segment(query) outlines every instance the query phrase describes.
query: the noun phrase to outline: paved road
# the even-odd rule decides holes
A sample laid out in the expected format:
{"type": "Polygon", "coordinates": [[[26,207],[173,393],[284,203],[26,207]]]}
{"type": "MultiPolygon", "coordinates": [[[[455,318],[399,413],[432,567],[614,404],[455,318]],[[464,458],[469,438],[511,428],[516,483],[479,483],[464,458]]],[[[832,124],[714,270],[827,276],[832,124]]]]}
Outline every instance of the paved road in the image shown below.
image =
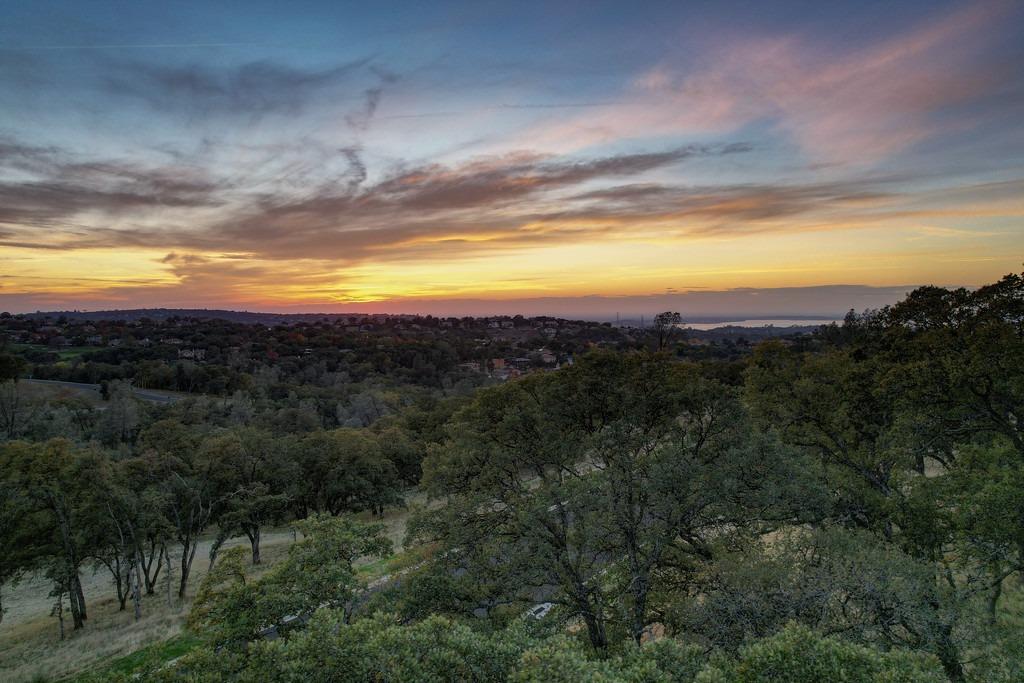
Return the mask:
{"type": "MultiPolygon", "coordinates": [[[[99,394],[100,384],[95,384],[37,379],[22,379],[21,381],[32,384],[49,385],[65,387],[73,389],[92,391],[99,394]]],[[[133,395],[140,399],[158,403],[172,403],[182,398],[181,396],[161,393],[156,391],[133,387],[133,395]]]]}

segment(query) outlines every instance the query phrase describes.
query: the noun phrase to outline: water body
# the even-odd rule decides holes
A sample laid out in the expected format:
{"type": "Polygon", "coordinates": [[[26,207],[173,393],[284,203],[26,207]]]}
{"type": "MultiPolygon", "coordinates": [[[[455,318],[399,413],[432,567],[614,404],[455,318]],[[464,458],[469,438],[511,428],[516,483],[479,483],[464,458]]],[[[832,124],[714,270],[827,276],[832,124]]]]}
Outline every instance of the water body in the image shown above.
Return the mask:
{"type": "Polygon", "coordinates": [[[746,320],[723,321],[704,323],[696,323],[684,322],[680,327],[703,331],[728,326],[757,328],[764,327],[802,327],[826,325],[835,322],[842,322],[835,319],[748,319],[746,320]]]}

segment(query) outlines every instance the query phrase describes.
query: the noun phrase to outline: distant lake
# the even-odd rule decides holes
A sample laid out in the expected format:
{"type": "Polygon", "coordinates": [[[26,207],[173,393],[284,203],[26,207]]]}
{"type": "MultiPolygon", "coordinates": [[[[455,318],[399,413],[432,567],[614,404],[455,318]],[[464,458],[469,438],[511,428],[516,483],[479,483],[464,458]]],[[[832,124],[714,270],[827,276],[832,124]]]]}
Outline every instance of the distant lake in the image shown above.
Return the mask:
{"type": "Polygon", "coordinates": [[[775,327],[812,326],[819,326],[841,321],[834,319],[805,319],[801,320],[789,319],[750,319],[746,320],[726,321],[704,323],[694,323],[684,322],[680,327],[698,330],[709,330],[725,326],[748,327],[754,328],[771,326],[775,327]]]}

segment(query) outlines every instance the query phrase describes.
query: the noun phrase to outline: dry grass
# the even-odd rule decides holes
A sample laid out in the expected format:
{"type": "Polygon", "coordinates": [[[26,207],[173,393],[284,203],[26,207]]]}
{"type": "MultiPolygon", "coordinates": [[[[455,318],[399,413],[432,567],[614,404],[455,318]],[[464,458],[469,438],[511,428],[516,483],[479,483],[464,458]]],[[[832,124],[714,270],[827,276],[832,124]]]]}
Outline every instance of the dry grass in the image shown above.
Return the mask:
{"type": "Polygon", "coordinates": [[[59,641],[56,620],[46,617],[27,622],[6,631],[0,641],[0,679],[14,683],[21,681],[52,680],[73,672],[78,671],[180,633],[187,611],[187,605],[168,608],[165,601],[151,597],[144,600],[142,621],[133,622],[131,611],[119,612],[115,600],[109,599],[94,602],[89,606],[90,617],[88,626],[79,632],[71,633],[65,641],[59,641]]]}
{"type": "MultiPolygon", "coordinates": [[[[79,632],[72,632],[69,614],[65,616],[66,640],[60,641],[58,620],[50,615],[54,599],[46,597],[50,588],[44,580],[34,577],[5,592],[4,606],[11,608],[0,625],[0,682],[17,683],[39,680],[52,680],[92,667],[180,634],[189,610],[188,597],[183,605],[178,602],[175,594],[172,606],[168,606],[162,576],[156,595],[144,597],[142,606],[143,618],[138,622],[134,621],[130,601],[125,611],[119,612],[109,574],[104,570],[94,573],[85,570],[82,577],[89,615],[87,626],[79,632]]],[[[260,574],[284,556],[292,540],[290,530],[265,533],[263,541],[263,563],[255,574],[260,574]]],[[[208,540],[198,550],[189,586],[192,594],[208,569],[208,540]]],[[[245,539],[234,539],[228,546],[240,544],[245,539]]]]}
{"type": "MultiPolygon", "coordinates": [[[[71,632],[70,615],[66,617],[67,640],[60,642],[58,621],[49,614],[55,601],[47,596],[51,586],[42,577],[32,577],[4,590],[4,606],[7,611],[0,626],[0,681],[14,683],[43,679],[52,680],[96,666],[180,634],[188,613],[189,603],[179,604],[175,596],[172,607],[167,605],[165,584],[161,575],[156,595],[146,597],[143,602],[143,619],[134,623],[130,601],[125,612],[118,611],[112,581],[106,569],[97,572],[83,571],[82,578],[89,615],[88,625],[79,632],[71,632]]],[[[284,556],[294,537],[290,527],[264,532],[262,542],[263,563],[254,575],[259,575],[284,556]]],[[[409,516],[409,508],[391,508],[380,518],[367,514],[357,515],[362,521],[381,523],[396,549],[401,548],[409,516]]],[[[192,595],[209,568],[208,556],[211,540],[207,539],[198,547],[189,586],[192,595]]],[[[409,491],[405,499],[412,504],[424,504],[425,496],[415,491],[409,491]]],[[[374,578],[376,567],[365,566],[360,572],[365,577],[374,578]]],[[[386,565],[385,561],[366,559],[358,565],[381,564],[381,572],[386,565]]],[[[236,538],[226,543],[225,547],[247,544],[246,539],[236,538]]]]}
{"type": "Polygon", "coordinates": [[[378,517],[369,513],[362,513],[355,515],[356,519],[366,523],[384,524],[384,535],[391,540],[396,551],[401,549],[406,532],[411,511],[416,507],[426,505],[428,501],[426,494],[414,489],[409,489],[403,496],[407,507],[401,507],[387,508],[382,516],[378,517]]]}
{"type": "MultiPolygon", "coordinates": [[[[86,595],[89,618],[87,626],[78,633],[71,630],[70,615],[66,615],[67,640],[60,641],[58,619],[49,616],[54,600],[47,596],[51,586],[41,577],[30,578],[4,591],[4,606],[7,612],[0,626],[0,682],[21,683],[37,680],[52,680],[98,666],[152,644],[169,639],[181,633],[188,613],[189,603],[179,604],[175,596],[172,607],[167,605],[165,584],[161,575],[156,594],[143,599],[142,620],[134,622],[130,601],[125,612],[118,611],[111,578],[106,570],[92,572],[87,570],[82,573],[83,589],[86,595]]],[[[293,539],[291,528],[264,532],[262,544],[263,565],[253,574],[258,576],[284,556],[293,539]]],[[[409,516],[409,509],[392,508],[379,518],[366,514],[357,516],[364,521],[384,524],[386,536],[391,539],[397,550],[401,547],[409,516]]],[[[198,547],[189,585],[190,595],[194,593],[209,567],[208,556],[210,545],[209,538],[198,547]]],[[[426,498],[421,494],[409,491],[407,502],[422,504],[426,498]]],[[[375,567],[367,566],[360,572],[366,577],[375,578],[375,567]]],[[[381,564],[380,572],[388,565],[384,561],[367,559],[357,564],[381,564]]],[[[225,543],[225,547],[247,544],[246,539],[238,538],[225,543]]]]}

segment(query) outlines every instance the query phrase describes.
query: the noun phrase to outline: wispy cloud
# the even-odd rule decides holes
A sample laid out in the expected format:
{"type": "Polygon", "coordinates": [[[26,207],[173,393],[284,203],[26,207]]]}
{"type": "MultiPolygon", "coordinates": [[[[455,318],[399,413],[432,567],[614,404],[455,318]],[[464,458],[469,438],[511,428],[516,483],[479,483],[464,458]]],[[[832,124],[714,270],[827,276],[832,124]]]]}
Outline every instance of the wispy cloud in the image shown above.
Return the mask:
{"type": "Polygon", "coordinates": [[[372,58],[366,57],[324,69],[304,69],[272,61],[255,61],[231,67],[217,67],[206,64],[169,65],[150,62],[111,62],[103,84],[110,95],[140,100],[160,112],[182,112],[190,116],[230,115],[252,120],[271,114],[300,114],[311,100],[329,98],[336,101],[354,103],[348,121],[354,128],[365,129],[376,111],[386,85],[396,82],[397,76],[375,65],[372,58]],[[361,86],[368,81],[376,84],[367,88],[361,86]]]}
{"type": "Polygon", "coordinates": [[[787,134],[812,158],[832,162],[855,163],[874,162],[938,133],[953,123],[936,119],[936,114],[995,92],[1016,76],[1010,67],[988,51],[989,39],[1012,6],[1003,2],[980,2],[881,40],[869,41],[864,47],[839,49],[810,37],[793,34],[716,36],[716,44],[698,59],[681,65],[667,60],[637,75],[621,105],[601,109],[569,121],[543,125],[526,133],[531,140],[565,150],[637,135],[694,134],[709,131],[723,132],[765,120],[787,134]]]}
{"type": "Polygon", "coordinates": [[[457,165],[398,166],[372,183],[359,147],[345,147],[334,151],[340,171],[333,181],[311,187],[270,184],[265,191],[251,193],[188,166],[143,167],[116,161],[85,162],[57,149],[21,147],[12,143],[0,147],[0,165],[29,170],[37,176],[30,180],[0,182],[0,225],[6,225],[0,246],[66,250],[118,248],[163,249],[175,252],[164,264],[180,269],[202,265],[200,253],[241,254],[264,260],[330,260],[337,266],[370,262],[473,258],[489,253],[604,240],[672,241],[868,227],[899,219],[928,221],[950,215],[1020,215],[1024,208],[1013,200],[1022,195],[1022,180],[910,193],[894,189],[898,176],[867,176],[837,181],[686,185],[657,182],[621,182],[680,165],[751,152],[748,143],[685,146],[667,151],[577,158],[524,153],[478,158],[457,165]],[[127,217],[131,220],[113,228],[104,217],[127,217]]]}
{"type": "MultiPolygon", "coordinates": [[[[0,141],[0,171],[18,171],[22,177],[17,180],[0,178],[0,225],[16,226],[23,235],[29,229],[40,238],[47,233],[34,231],[52,227],[74,228],[80,236],[86,234],[96,219],[138,211],[216,206],[219,202],[215,195],[225,186],[212,180],[201,169],[185,167],[149,167],[130,162],[103,160],[82,160],[55,148],[33,147],[0,141]],[[92,221],[75,220],[83,216],[92,216],[92,221]]],[[[25,240],[11,240],[6,244],[24,246],[25,240]]],[[[43,238],[32,242],[44,247],[49,246],[43,238]]]]}

